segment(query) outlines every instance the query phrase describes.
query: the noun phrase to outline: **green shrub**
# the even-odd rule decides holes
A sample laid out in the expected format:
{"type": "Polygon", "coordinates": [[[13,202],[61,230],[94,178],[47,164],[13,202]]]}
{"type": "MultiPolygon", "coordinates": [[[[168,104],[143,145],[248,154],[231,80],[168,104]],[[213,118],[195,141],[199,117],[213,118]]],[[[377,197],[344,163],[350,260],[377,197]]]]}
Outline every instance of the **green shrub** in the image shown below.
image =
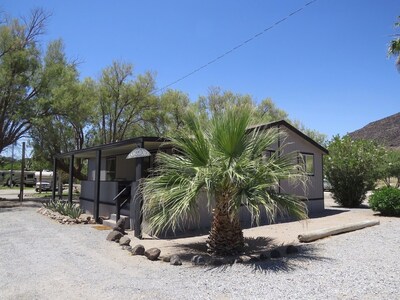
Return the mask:
{"type": "Polygon", "coordinates": [[[352,140],[348,135],[342,138],[335,136],[328,146],[329,155],[325,161],[325,174],[332,186],[331,191],[335,202],[345,207],[357,207],[365,200],[367,191],[374,188],[374,184],[379,176],[379,167],[383,162],[384,149],[375,145],[372,141],[358,140],[352,140]]]}
{"type": "Polygon", "coordinates": [[[47,203],[43,203],[43,206],[46,208],[59,213],[62,215],[68,216],[71,218],[75,219],[79,217],[83,212],[83,210],[79,208],[76,204],[63,201],[56,200],[52,200],[47,203]]]}
{"type": "Polygon", "coordinates": [[[373,193],[369,199],[369,204],[372,210],[379,211],[382,215],[393,216],[400,216],[400,190],[396,188],[392,187],[384,187],[377,190],[373,193]]]}

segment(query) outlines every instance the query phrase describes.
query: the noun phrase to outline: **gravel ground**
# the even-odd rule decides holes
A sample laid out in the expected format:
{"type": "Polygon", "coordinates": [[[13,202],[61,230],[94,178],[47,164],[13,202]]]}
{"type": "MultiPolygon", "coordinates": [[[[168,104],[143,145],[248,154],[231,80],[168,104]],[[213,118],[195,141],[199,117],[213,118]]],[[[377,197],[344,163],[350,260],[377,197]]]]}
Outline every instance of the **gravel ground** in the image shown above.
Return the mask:
{"type": "Polygon", "coordinates": [[[400,257],[400,219],[388,218],[381,225],[354,232],[325,239],[319,242],[302,246],[301,254],[287,258],[270,261],[254,265],[235,265],[226,267],[210,268],[193,267],[188,264],[181,266],[174,266],[161,262],[151,262],[142,257],[132,257],[125,251],[120,250],[118,245],[104,240],[108,232],[96,230],[88,225],[61,225],[37,213],[35,208],[23,208],[0,209],[0,299],[114,299],[119,296],[131,299],[310,299],[398,299],[400,283],[399,261],[400,257]]]}

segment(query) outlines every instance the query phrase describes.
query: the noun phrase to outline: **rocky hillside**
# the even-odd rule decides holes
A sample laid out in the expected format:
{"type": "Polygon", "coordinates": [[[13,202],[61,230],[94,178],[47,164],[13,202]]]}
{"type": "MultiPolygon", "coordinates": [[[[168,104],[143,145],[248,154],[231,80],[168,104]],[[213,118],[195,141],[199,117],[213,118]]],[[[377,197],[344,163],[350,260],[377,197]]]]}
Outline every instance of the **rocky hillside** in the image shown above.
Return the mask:
{"type": "Polygon", "coordinates": [[[348,134],[353,138],[356,139],[366,139],[373,140],[379,143],[388,147],[395,148],[400,148],[400,112],[385,118],[370,123],[364,127],[348,134]]]}

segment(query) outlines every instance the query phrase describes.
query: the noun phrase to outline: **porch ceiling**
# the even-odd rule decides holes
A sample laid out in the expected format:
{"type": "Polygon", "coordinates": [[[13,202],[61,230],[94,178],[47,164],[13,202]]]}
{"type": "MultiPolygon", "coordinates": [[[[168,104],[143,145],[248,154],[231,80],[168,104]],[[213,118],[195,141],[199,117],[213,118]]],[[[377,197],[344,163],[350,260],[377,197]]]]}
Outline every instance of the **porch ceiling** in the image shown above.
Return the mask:
{"type": "Polygon", "coordinates": [[[159,148],[167,140],[162,138],[144,137],[140,137],[115,143],[97,146],[80,150],[70,152],[57,155],[57,158],[67,158],[73,155],[76,158],[95,158],[98,150],[102,150],[101,156],[103,157],[120,155],[127,154],[137,147],[139,147],[143,144],[144,148],[148,150],[155,150],[159,148]]]}

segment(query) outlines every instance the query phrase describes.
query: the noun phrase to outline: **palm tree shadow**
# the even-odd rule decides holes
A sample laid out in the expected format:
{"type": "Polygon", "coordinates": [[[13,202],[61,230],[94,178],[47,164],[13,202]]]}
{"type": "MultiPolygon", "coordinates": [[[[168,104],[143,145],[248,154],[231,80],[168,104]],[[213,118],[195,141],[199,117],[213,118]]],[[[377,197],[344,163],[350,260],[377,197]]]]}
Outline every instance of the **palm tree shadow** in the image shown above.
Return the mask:
{"type": "Polygon", "coordinates": [[[278,259],[269,259],[252,263],[251,266],[254,272],[262,272],[266,273],[271,272],[291,272],[297,269],[301,268],[305,268],[305,265],[313,261],[323,261],[328,262],[333,260],[330,258],[324,257],[319,255],[318,253],[320,249],[314,245],[310,244],[305,245],[300,245],[296,248],[300,251],[296,254],[289,255],[278,259]]]}
{"type": "MultiPolygon", "coordinates": [[[[306,245],[299,245],[298,248],[299,252],[296,254],[288,255],[284,257],[273,259],[269,258],[269,259],[254,261],[250,261],[246,263],[242,263],[243,266],[247,266],[249,268],[255,273],[272,273],[286,272],[286,273],[295,271],[297,269],[305,268],[305,265],[313,261],[322,261],[329,262],[333,259],[320,256],[318,254],[319,249],[314,245],[308,244],[306,245]]],[[[234,266],[232,265],[223,265],[221,266],[208,266],[208,270],[223,272],[228,271],[234,266]]]]}
{"type": "MultiPolygon", "coordinates": [[[[279,245],[274,242],[274,239],[266,237],[259,237],[255,238],[245,238],[245,245],[244,252],[241,254],[252,258],[248,262],[240,263],[249,267],[255,272],[290,272],[302,267],[305,264],[311,261],[329,261],[329,258],[322,257],[318,254],[320,249],[315,244],[307,244],[297,245],[298,253],[287,255],[285,254],[286,248],[284,245],[279,245]],[[284,256],[280,258],[272,259],[268,253],[276,248],[284,256]],[[260,253],[266,253],[268,258],[266,259],[258,259],[260,253]]],[[[213,257],[207,253],[207,244],[203,242],[198,242],[196,243],[178,244],[174,246],[179,253],[181,260],[189,263],[195,255],[200,255],[204,257],[207,264],[205,267],[208,270],[212,270],[223,271],[228,270],[232,267],[233,263],[240,255],[229,257],[225,257],[225,263],[214,265],[212,263],[213,257]]]]}

